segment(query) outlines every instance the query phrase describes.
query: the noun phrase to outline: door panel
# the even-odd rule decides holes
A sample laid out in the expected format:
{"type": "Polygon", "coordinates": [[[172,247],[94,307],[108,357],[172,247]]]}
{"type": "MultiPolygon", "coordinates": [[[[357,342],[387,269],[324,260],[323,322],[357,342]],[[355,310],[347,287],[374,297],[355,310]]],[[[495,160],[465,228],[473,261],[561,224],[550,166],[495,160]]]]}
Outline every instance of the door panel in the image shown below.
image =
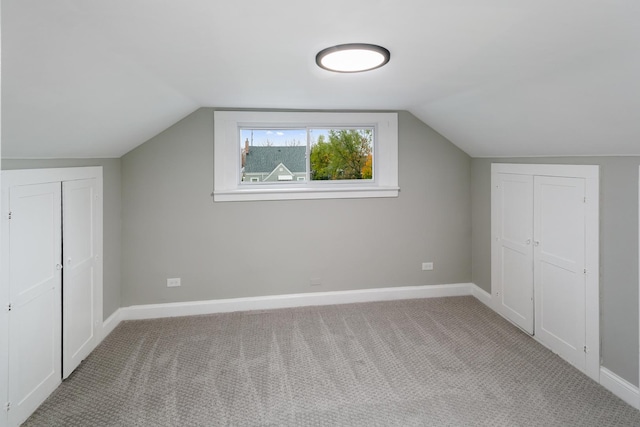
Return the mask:
{"type": "Polygon", "coordinates": [[[575,303],[574,293],[575,289],[567,285],[572,283],[574,273],[548,263],[540,262],[540,270],[536,272],[541,287],[537,289],[539,300],[538,306],[540,313],[539,318],[538,335],[547,335],[572,349],[582,347],[583,343],[580,334],[579,322],[566,321],[570,319],[575,319],[580,316],[580,308],[575,303]]]}
{"type": "Polygon", "coordinates": [[[515,322],[530,333],[533,333],[525,326],[532,320],[528,317],[532,314],[531,303],[531,298],[522,298],[522,288],[524,284],[528,284],[532,282],[530,278],[523,279],[523,271],[531,272],[531,261],[526,254],[513,250],[505,245],[502,249],[503,254],[502,259],[502,274],[501,281],[503,284],[501,299],[503,307],[509,310],[511,320],[515,322]]]}
{"type": "Polygon", "coordinates": [[[63,182],[64,213],[63,218],[63,233],[65,265],[63,279],[63,378],[67,377],[93,349],[97,343],[97,337],[95,321],[96,311],[95,305],[96,267],[96,251],[94,235],[96,179],[81,180],[63,182]]]}
{"type": "Polygon", "coordinates": [[[55,336],[51,329],[43,330],[41,326],[51,322],[53,318],[60,315],[53,312],[55,305],[52,292],[44,292],[43,294],[29,301],[23,305],[15,305],[12,309],[11,323],[19,327],[13,329],[10,346],[21,349],[13,360],[12,369],[18,368],[16,374],[20,373],[19,381],[15,382],[15,396],[19,397],[16,402],[20,403],[52,375],[54,375],[59,366],[59,360],[56,360],[56,346],[60,336],[55,336]]]}
{"type": "Polygon", "coordinates": [[[9,415],[9,425],[20,424],[57,386],[61,380],[60,364],[61,358],[60,327],[61,307],[60,289],[61,283],[61,187],[59,182],[46,184],[28,185],[11,187],[9,191],[9,202],[12,218],[9,223],[9,293],[11,305],[9,321],[9,397],[11,404],[9,415]]]}
{"type": "Polygon", "coordinates": [[[535,304],[536,334],[539,340],[578,368],[584,371],[586,360],[584,351],[585,339],[585,305],[586,277],[584,273],[585,263],[585,181],[580,178],[548,177],[535,177],[535,248],[534,252],[536,300],[535,304]]]}
{"type": "Polygon", "coordinates": [[[533,179],[531,175],[497,174],[496,187],[494,191],[495,202],[493,204],[495,224],[494,228],[496,248],[493,259],[497,264],[493,266],[494,278],[499,299],[499,304],[498,308],[501,314],[532,335],[534,331],[533,310],[533,279],[532,275],[533,263],[532,238],[533,232],[533,179]]]}

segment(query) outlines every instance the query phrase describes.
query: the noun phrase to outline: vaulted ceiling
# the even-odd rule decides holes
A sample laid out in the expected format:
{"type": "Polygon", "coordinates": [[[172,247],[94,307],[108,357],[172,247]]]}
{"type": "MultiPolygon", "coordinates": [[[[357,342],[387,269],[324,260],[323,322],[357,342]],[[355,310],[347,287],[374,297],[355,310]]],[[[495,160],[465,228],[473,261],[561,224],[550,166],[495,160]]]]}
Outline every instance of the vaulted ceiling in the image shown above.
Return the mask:
{"type": "Polygon", "coordinates": [[[2,0],[2,156],[8,158],[119,157],[201,106],[245,108],[408,110],[472,156],[576,155],[640,155],[640,3],[636,0],[326,0],[314,2],[295,0],[2,0]],[[378,43],[391,51],[391,62],[381,69],[359,74],[333,74],[315,66],[315,54],[325,47],[348,42],[378,43]]]}

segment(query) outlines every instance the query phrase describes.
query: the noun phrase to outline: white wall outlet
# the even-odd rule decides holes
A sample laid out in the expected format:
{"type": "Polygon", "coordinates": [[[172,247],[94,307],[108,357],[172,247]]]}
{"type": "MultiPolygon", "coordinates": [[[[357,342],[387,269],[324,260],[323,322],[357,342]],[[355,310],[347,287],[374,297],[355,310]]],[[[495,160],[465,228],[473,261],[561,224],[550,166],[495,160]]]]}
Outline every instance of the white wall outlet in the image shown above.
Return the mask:
{"type": "Polygon", "coordinates": [[[433,267],[433,262],[425,262],[423,263],[422,264],[422,270],[425,271],[429,271],[433,270],[434,266],[433,267]]]}
{"type": "Polygon", "coordinates": [[[313,286],[318,286],[322,284],[321,282],[321,278],[311,278],[310,281],[310,285],[313,286]]]}
{"type": "Polygon", "coordinates": [[[179,278],[168,278],[167,281],[167,287],[180,287],[181,285],[181,279],[179,278]]]}

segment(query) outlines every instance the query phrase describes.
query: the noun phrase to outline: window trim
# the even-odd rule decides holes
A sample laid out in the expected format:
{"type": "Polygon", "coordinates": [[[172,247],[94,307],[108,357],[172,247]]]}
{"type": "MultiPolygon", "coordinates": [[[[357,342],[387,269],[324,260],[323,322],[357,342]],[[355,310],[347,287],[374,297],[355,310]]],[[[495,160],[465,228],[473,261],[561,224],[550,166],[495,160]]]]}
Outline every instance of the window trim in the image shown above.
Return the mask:
{"type": "Polygon", "coordinates": [[[335,112],[281,112],[247,111],[214,111],[214,201],[278,200],[352,198],[397,197],[399,192],[398,181],[398,124],[397,113],[335,112]],[[311,127],[320,128],[343,127],[373,127],[375,136],[374,147],[374,179],[360,182],[348,181],[294,181],[290,184],[241,185],[240,178],[241,166],[239,145],[240,127],[311,127]]]}

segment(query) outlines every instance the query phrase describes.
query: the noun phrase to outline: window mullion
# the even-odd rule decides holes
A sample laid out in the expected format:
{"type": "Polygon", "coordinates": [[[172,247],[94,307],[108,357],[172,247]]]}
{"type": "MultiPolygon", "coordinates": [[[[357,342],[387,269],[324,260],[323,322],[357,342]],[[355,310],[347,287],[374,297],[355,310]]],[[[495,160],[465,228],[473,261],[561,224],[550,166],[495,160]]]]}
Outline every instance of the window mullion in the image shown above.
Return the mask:
{"type": "Polygon", "coordinates": [[[306,182],[309,183],[311,182],[310,158],[311,153],[310,138],[310,127],[306,126],[306,142],[307,146],[306,155],[306,182]]]}

